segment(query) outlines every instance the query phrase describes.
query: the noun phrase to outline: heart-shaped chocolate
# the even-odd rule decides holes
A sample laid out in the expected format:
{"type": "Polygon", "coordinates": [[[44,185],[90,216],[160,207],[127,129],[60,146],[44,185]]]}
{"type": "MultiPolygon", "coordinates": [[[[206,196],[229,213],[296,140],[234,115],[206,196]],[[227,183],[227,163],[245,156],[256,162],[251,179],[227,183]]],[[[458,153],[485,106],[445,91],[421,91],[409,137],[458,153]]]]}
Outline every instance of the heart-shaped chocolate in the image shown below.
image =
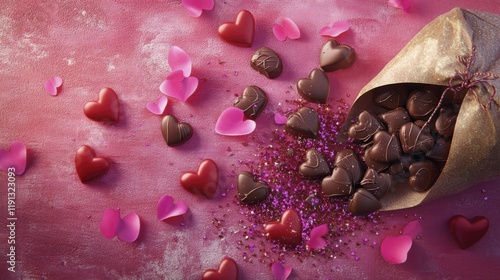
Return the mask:
{"type": "Polygon", "coordinates": [[[399,133],[399,137],[403,151],[406,153],[426,152],[433,148],[434,143],[434,139],[430,133],[430,129],[426,127],[422,129],[414,123],[407,123],[401,127],[399,133]]]}
{"type": "Polygon", "coordinates": [[[408,96],[408,90],[405,84],[400,84],[392,86],[385,87],[379,91],[375,96],[374,94],[374,100],[376,104],[384,108],[391,110],[395,109],[399,107],[405,107],[408,96]]]}
{"type": "Polygon", "coordinates": [[[357,122],[351,125],[348,131],[348,136],[358,141],[366,143],[370,141],[375,133],[381,130],[384,130],[384,126],[374,115],[367,111],[362,111],[359,116],[357,122]]]}
{"type": "Polygon", "coordinates": [[[221,38],[225,41],[229,43],[237,46],[246,47],[251,47],[254,37],[255,27],[255,23],[253,15],[247,10],[241,10],[238,14],[235,22],[228,22],[221,25],[218,29],[218,33],[221,38]]]}
{"type": "Polygon", "coordinates": [[[364,161],[368,168],[371,168],[377,171],[378,172],[380,172],[388,168],[389,167],[389,163],[383,163],[373,160],[371,156],[372,151],[372,147],[370,147],[366,149],[364,155],[364,161]]]}
{"type": "Polygon", "coordinates": [[[339,167],[335,167],[332,172],[332,175],[327,177],[323,178],[321,185],[324,194],[329,197],[341,197],[350,195],[353,191],[353,181],[351,175],[348,171],[344,169],[339,167]]]}
{"type": "Polygon", "coordinates": [[[95,121],[110,122],[119,122],[119,103],[117,94],[110,88],[105,88],[100,91],[99,96],[99,100],[86,103],[84,110],[84,114],[90,119],[95,121]]]}
{"type": "Polygon", "coordinates": [[[374,136],[373,141],[374,143],[372,147],[371,146],[370,156],[372,159],[378,162],[386,163],[398,160],[401,155],[401,146],[398,139],[395,135],[391,135],[384,131],[378,131],[374,136]]]}
{"type": "Polygon", "coordinates": [[[489,227],[489,222],[487,218],[483,216],[478,216],[471,219],[470,220],[465,217],[461,215],[456,215],[451,217],[449,221],[449,228],[452,236],[459,246],[463,249],[465,249],[471,246],[481,239],[486,233],[489,227]]]}
{"type": "Polygon", "coordinates": [[[428,90],[416,90],[411,92],[408,98],[407,102],[406,107],[410,116],[415,120],[427,120],[434,110],[438,103],[439,99],[435,93],[428,90]]]}
{"type": "Polygon", "coordinates": [[[336,40],[330,39],[322,46],[320,54],[320,65],[322,69],[326,72],[331,72],[340,69],[344,69],[350,67],[354,63],[356,56],[355,50],[351,47],[347,45],[339,44],[336,40]]]}
{"type": "Polygon", "coordinates": [[[340,151],[335,154],[334,167],[340,167],[346,170],[351,174],[354,185],[355,184],[359,183],[364,173],[364,169],[356,153],[351,149],[345,149],[340,151]]]}
{"type": "Polygon", "coordinates": [[[318,103],[326,103],[329,95],[330,90],[329,81],[327,75],[320,69],[313,69],[310,73],[308,78],[300,79],[297,83],[297,88],[299,95],[303,97],[307,101],[318,103]]]}
{"type": "Polygon", "coordinates": [[[410,173],[409,184],[414,190],[419,192],[423,192],[429,189],[434,183],[439,175],[439,170],[435,163],[429,160],[424,160],[426,161],[422,161],[416,162],[411,164],[409,168],[410,173]]]}
{"type": "Polygon", "coordinates": [[[317,112],[313,109],[308,107],[303,107],[296,112],[290,115],[287,119],[285,130],[292,135],[296,135],[311,138],[315,138],[318,136],[319,128],[319,121],[317,112]]]}
{"type": "Polygon", "coordinates": [[[435,162],[442,163],[446,162],[446,161],[448,157],[451,146],[451,141],[445,139],[438,136],[433,147],[426,153],[426,157],[435,161],[435,162]]]}
{"type": "Polygon", "coordinates": [[[280,222],[268,222],[264,229],[266,236],[271,240],[279,242],[286,245],[295,246],[299,245],[302,241],[302,222],[299,214],[296,210],[291,209],[284,211],[280,222]]]}
{"type": "Polygon", "coordinates": [[[267,47],[263,46],[256,51],[253,55],[251,59],[251,67],[263,75],[270,79],[276,78],[280,76],[283,70],[283,64],[281,59],[278,54],[271,49],[267,47]]]}
{"type": "Polygon", "coordinates": [[[238,267],[236,262],[232,259],[228,257],[225,257],[220,263],[218,268],[217,270],[211,269],[206,270],[202,276],[202,280],[237,280],[238,278],[238,267]]]}
{"type": "Polygon", "coordinates": [[[392,184],[392,175],[385,173],[378,173],[376,170],[369,168],[366,172],[361,181],[360,184],[363,188],[369,191],[373,194],[379,199],[391,188],[392,184]]]}
{"type": "Polygon", "coordinates": [[[180,123],[175,116],[171,115],[166,115],[162,120],[161,126],[161,130],[165,141],[167,145],[172,147],[180,145],[190,139],[193,133],[192,127],[187,123],[183,123],[185,122],[180,123]]]}
{"type": "Polygon", "coordinates": [[[197,172],[188,172],[182,175],[180,179],[180,183],[183,188],[192,193],[196,193],[201,194],[208,198],[213,198],[217,191],[219,174],[217,164],[213,160],[209,159],[204,159],[201,163],[199,167],[197,172]]]}
{"type": "Polygon", "coordinates": [[[388,133],[390,134],[394,134],[398,132],[399,131],[401,126],[412,121],[408,113],[404,108],[401,107],[379,115],[378,117],[386,124],[388,133]]]}
{"type": "Polygon", "coordinates": [[[299,166],[299,172],[302,176],[313,178],[322,177],[330,174],[331,170],[328,164],[323,157],[320,152],[315,149],[309,149],[306,153],[305,158],[305,162],[299,166]]]}
{"type": "Polygon", "coordinates": [[[264,201],[269,195],[271,191],[271,189],[265,182],[261,181],[255,181],[253,175],[249,172],[244,171],[239,174],[237,183],[238,191],[238,197],[241,202],[250,204],[264,201]]]}
{"type": "Polygon", "coordinates": [[[376,211],[380,209],[381,205],[377,198],[373,194],[367,190],[363,188],[359,188],[349,200],[348,205],[348,211],[356,215],[366,215],[376,211]]]}
{"type": "Polygon", "coordinates": [[[442,136],[446,138],[451,138],[453,135],[458,114],[452,109],[450,108],[441,108],[438,116],[435,122],[435,128],[438,133],[442,136]]]}
{"type": "Polygon", "coordinates": [[[244,111],[244,113],[247,118],[255,120],[265,107],[268,100],[267,96],[264,91],[260,88],[256,86],[249,86],[244,89],[242,96],[235,100],[233,106],[240,109],[244,111]]]}
{"type": "Polygon", "coordinates": [[[93,179],[103,176],[109,170],[110,166],[109,161],[105,158],[101,157],[97,157],[94,151],[90,146],[84,145],[78,149],[75,158],[75,165],[76,171],[82,183],[84,183],[93,179]]]}

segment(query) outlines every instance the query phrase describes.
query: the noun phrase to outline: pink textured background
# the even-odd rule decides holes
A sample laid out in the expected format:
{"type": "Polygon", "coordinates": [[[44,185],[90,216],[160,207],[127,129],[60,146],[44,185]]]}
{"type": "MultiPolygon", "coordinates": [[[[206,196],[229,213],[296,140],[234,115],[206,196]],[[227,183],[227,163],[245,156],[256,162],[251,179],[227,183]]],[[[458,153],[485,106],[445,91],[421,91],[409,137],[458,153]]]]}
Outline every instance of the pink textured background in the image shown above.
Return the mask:
{"type": "MultiPolygon", "coordinates": [[[[0,279],[104,279],[199,279],[205,269],[217,267],[223,256],[231,256],[239,265],[241,279],[273,279],[268,264],[246,263],[235,246],[242,233],[235,232],[238,209],[231,203],[236,192],[210,200],[191,195],[180,188],[178,181],[183,172],[196,170],[201,158],[213,158],[218,164],[221,172],[220,187],[227,188],[235,180],[224,175],[242,170],[236,160],[251,158],[258,139],[266,139],[272,129],[279,128],[273,121],[273,113],[284,99],[296,99],[295,83],[318,65],[318,52],[325,39],[319,36],[319,29],[338,20],[347,20],[352,29],[337,39],[356,48],[359,57],[353,67],[329,75],[332,86],[331,99],[345,98],[350,104],[359,90],[429,21],[456,6],[500,13],[499,0],[437,0],[433,1],[415,0],[410,14],[388,6],[385,0],[248,1],[238,0],[215,1],[215,7],[198,18],[188,16],[179,1],[31,1],[3,0],[0,12],[0,148],[7,148],[13,140],[24,141],[29,151],[28,168],[24,175],[17,177],[17,265],[15,274],[7,271],[6,256],[7,245],[6,214],[7,174],[0,172],[0,279]],[[166,146],[159,129],[161,119],[145,110],[146,103],[161,96],[158,87],[170,70],[167,61],[168,49],[175,44],[191,55],[194,66],[192,75],[201,79],[198,91],[185,103],[171,99],[166,110],[194,127],[194,136],[188,143],[176,148],[166,146]],[[257,130],[250,136],[229,138],[218,135],[213,130],[218,116],[246,86],[256,84],[267,92],[270,100],[266,110],[257,121],[257,130]],[[120,207],[123,215],[133,211],[140,215],[142,228],[139,239],[131,244],[104,238],[98,228],[104,209],[120,207]],[[256,35],[252,48],[239,48],[222,42],[215,31],[222,22],[233,21],[241,9],[252,11],[256,21],[256,35]],[[105,176],[85,186],[78,180],[73,163],[75,152],[83,143],[92,146],[98,155],[108,156],[113,166],[105,176]],[[115,125],[96,123],[86,118],[82,111],[85,103],[96,99],[102,87],[112,87],[120,97],[121,121],[115,125]],[[178,228],[156,220],[156,203],[164,193],[187,202],[193,214],[193,221],[188,227],[178,228]],[[277,80],[269,80],[249,67],[249,57],[261,45],[269,46],[281,55],[285,65],[284,73],[277,80]],[[295,41],[278,42],[272,35],[271,25],[279,17],[291,17],[301,29],[302,37],[295,41]],[[216,211],[233,216],[225,221],[226,237],[220,240],[212,224],[211,210],[228,203],[232,206],[216,211]],[[62,76],[64,83],[60,96],[50,97],[43,89],[43,82],[52,76],[62,76]]],[[[289,255],[285,260],[295,268],[290,279],[369,279],[404,278],[493,279],[500,270],[500,218],[499,214],[500,179],[480,184],[463,193],[411,209],[382,214],[388,227],[377,235],[361,232],[356,238],[366,237],[380,242],[384,236],[395,234],[414,216],[422,217],[423,237],[414,243],[407,262],[401,265],[389,265],[382,259],[378,245],[373,249],[367,246],[356,249],[359,262],[349,257],[326,262],[322,259],[309,258],[300,263],[289,255]],[[482,240],[466,250],[461,249],[451,240],[446,222],[455,213],[471,217],[484,214],[490,221],[490,229],[482,240]]]]}

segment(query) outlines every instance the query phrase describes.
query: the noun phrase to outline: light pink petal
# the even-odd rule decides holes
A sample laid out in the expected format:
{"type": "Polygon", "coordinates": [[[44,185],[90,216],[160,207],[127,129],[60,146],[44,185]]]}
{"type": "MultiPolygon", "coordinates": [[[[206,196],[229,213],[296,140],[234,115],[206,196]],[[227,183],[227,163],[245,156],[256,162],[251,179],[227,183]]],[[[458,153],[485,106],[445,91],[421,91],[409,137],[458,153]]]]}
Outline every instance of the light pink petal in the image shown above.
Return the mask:
{"type": "Polygon", "coordinates": [[[411,8],[412,2],[412,0],[389,0],[388,3],[388,5],[393,7],[402,9],[404,13],[409,13],[411,8]]]}
{"type": "Polygon", "coordinates": [[[287,36],[286,35],[285,31],[282,25],[278,24],[279,23],[274,23],[273,28],[273,33],[276,38],[280,41],[285,41],[287,36]]]}
{"type": "Polygon", "coordinates": [[[409,236],[413,239],[415,239],[418,234],[419,236],[422,232],[422,229],[419,221],[418,220],[414,220],[406,225],[403,231],[403,235],[405,235],[409,236]]]}
{"type": "Polygon", "coordinates": [[[291,266],[287,266],[283,267],[281,263],[277,262],[274,262],[271,267],[272,272],[275,280],[286,280],[290,275],[292,271],[292,267],[291,266]]]}
{"type": "Polygon", "coordinates": [[[323,27],[320,31],[320,35],[325,36],[332,37],[336,37],[348,30],[349,30],[349,25],[347,22],[343,21],[338,21],[334,23],[333,24],[331,27],[327,26],[323,27]]]}
{"type": "Polygon", "coordinates": [[[251,120],[244,120],[244,111],[238,108],[232,107],[223,111],[219,117],[216,124],[215,128],[215,132],[222,135],[231,136],[238,136],[245,135],[249,134],[255,130],[256,126],[255,121],[251,120]]]}
{"type": "Polygon", "coordinates": [[[166,95],[177,99],[184,102],[195,92],[198,86],[198,79],[194,77],[190,77],[184,78],[178,82],[176,73],[172,72],[171,74],[174,74],[174,77],[168,76],[166,80],[160,85],[160,91],[166,95]]]}
{"type": "Polygon", "coordinates": [[[171,68],[172,72],[173,72],[177,70],[182,70],[183,72],[184,77],[189,77],[191,73],[192,67],[192,63],[190,58],[185,51],[180,48],[176,46],[173,46],[169,51],[168,58],[168,62],[171,68]]]}
{"type": "Polygon", "coordinates": [[[120,222],[120,214],[119,210],[109,209],[107,209],[104,213],[103,217],[100,223],[100,228],[101,232],[105,237],[110,239],[114,237],[116,234],[117,229],[120,222]]]}
{"type": "Polygon", "coordinates": [[[384,259],[388,262],[392,264],[399,264],[404,263],[407,259],[408,252],[412,245],[412,237],[405,235],[394,237],[389,236],[384,239],[381,244],[381,253],[384,259]]]}
{"type": "Polygon", "coordinates": [[[158,115],[162,115],[164,112],[166,108],[168,101],[167,96],[162,96],[155,102],[148,102],[146,106],[149,111],[154,114],[158,115]]]}
{"type": "Polygon", "coordinates": [[[160,198],[160,199],[157,206],[157,216],[158,220],[164,220],[173,217],[175,217],[183,215],[187,213],[188,209],[187,205],[183,202],[174,203],[174,199],[170,196],[169,195],[165,195],[160,198]]]}
{"type": "Polygon", "coordinates": [[[310,238],[307,243],[307,248],[310,252],[310,250],[318,249],[322,249],[325,247],[326,243],[324,239],[322,237],[328,233],[328,227],[325,223],[312,229],[310,234],[310,238]]]}
{"type": "Polygon", "coordinates": [[[288,18],[283,18],[282,21],[282,25],[288,38],[293,40],[301,38],[300,37],[300,31],[298,27],[294,21],[288,18]]]}
{"type": "Polygon", "coordinates": [[[285,124],[287,120],[287,117],[279,113],[275,113],[274,118],[275,123],[278,124],[285,124]]]}
{"type": "Polygon", "coordinates": [[[175,81],[179,82],[185,79],[184,73],[181,69],[173,71],[167,75],[166,80],[175,81]]]}
{"type": "Polygon", "coordinates": [[[44,87],[47,92],[51,95],[56,96],[58,93],[58,89],[62,84],[62,78],[58,77],[52,77],[44,83],[44,87]]]}
{"type": "Polygon", "coordinates": [[[25,172],[27,160],[27,152],[26,147],[23,142],[15,141],[11,143],[9,151],[0,148],[0,169],[5,170],[3,171],[9,172],[9,168],[13,168],[15,169],[14,173],[17,175],[21,175],[25,172]]]}
{"type": "Polygon", "coordinates": [[[133,242],[138,238],[140,230],[140,220],[139,216],[135,213],[131,212],[133,213],[130,213],[120,220],[120,222],[116,231],[117,236],[121,241],[128,242],[133,242]]]}
{"type": "Polygon", "coordinates": [[[182,3],[188,14],[194,17],[198,17],[202,15],[202,10],[212,10],[214,5],[214,1],[212,0],[182,0],[182,3]]]}

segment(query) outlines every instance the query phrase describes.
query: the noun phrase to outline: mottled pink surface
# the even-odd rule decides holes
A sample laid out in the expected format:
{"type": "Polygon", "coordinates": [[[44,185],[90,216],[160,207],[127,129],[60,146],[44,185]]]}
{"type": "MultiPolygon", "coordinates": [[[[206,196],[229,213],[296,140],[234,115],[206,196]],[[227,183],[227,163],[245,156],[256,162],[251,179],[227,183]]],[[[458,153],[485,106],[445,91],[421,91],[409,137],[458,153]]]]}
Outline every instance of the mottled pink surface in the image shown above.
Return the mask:
{"type": "MultiPolygon", "coordinates": [[[[28,165],[24,175],[17,177],[16,273],[7,272],[6,188],[8,179],[5,172],[0,172],[0,279],[117,279],[199,279],[207,268],[216,268],[224,256],[232,257],[239,265],[241,279],[272,279],[270,263],[246,262],[235,245],[243,236],[236,228],[238,208],[232,203],[236,190],[230,190],[227,196],[209,200],[190,194],[181,188],[178,181],[183,172],[196,170],[202,158],[211,158],[218,163],[221,176],[219,186],[225,189],[236,181],[225,174],[244,170],[236,161],[253,157],[257,139],[266,139],[272,129],[278,128],[273,119],[280,102],[298,97],[294,87],[297,80],[307,76],[311,69],[318,66],[318,52],[325,39],[318,35],[320,29],[339,20],[346,20],[352,28],[337,39],[356,48],[358,59],[352,67],[329,75],[332,86],[331,102],[341,97],[351,103],[358,92],[429,21],[456,6],[500,13],[498,0],[415,1],[409,14],[388,6],[385,0],[248,1],[238,0],[216,1],[213,11],[206,11],[198,18],[190,17],[179,1],[28,1],[2,0],[0,14],[0,148],[7,148],[14,139],[24,142],[28,149],[28,165]],[[167,61],[168,50],[176,44],[190,55],[193,62],[192,75],[200,79],[199,88],[185,104],[170,98],[166,110],[194,127],[194,137],[181,147],[171,148],[166,145],[160,131],[160,118],[146,110],[146,103],[160,97],[159,85],[170,71],[167,61]],[[265,111],[257,120],[257,130],[248,136],[230,137],[215,134],[214,127],[219,115],[246,86],[256,84],[266,91],[270,99],[265,111]],[[135,244],[106,239],[100,232],[99,224],[105,209],[117,207],[124,213],[136,212],[141,217],[141,233],[135,244]],[[256,34],[252,48],[236,47],[223,42],[217,35],[217,28],[222,22],[233,21],[241,9],[252,11],[256,21],[256,34]],[[93,147],[99,156],[107,156],[112,163],[111,170],[103,177],[84,186],[78,179],[73,162],[76,149],[85,144],[93,147]],[[121,115],[119,124],[102,124],[90,120],[82,113],[85,102],[97,100],[98,92],[105,87],[111,87],[119,95],[121,115]],[[187,203],[193,216],[188,227],[176,227],[157,220],[156,208],[159,198],[166,193],[187,203]],[[262,45],[269,46],[281,55],[285,65],[284,73],[275,80],[269,80],[249,67],[249,57],[262,45]],[[278,17],[292,18],[300,28],[301,39],[280,42],[273,36],[272,25],[278,17]],[[44,82],[52,76],[61,76],[64,82],[58,97],[51,96],[43,89],[44,82]],[[227,233],[221,240],[212,224],[211,210],[229,215],[223,223],[227,233]]],[[[416,279],[493,279],[500,270],[500,219],[499,211],[500,179],[473,186],[466,192],[406,210],[383,213],[386,228],[381,229],[379,235],[368,232],[357,232],[357,240],[365,236],[379,243],[375,247],[343,248],[348,257],[327,261],[321,258],[307,258],[301,263],[290,255],[286,257],[286,264],[294,267],[290,279],[382,279],[393,278],[416,279]],[[397,235],[413,217],[421,217],[422,237],[414,242],[406,263],[399,265],[387,264],[380,255],[380,242],[386,235],[397,235]],[[481,241],[466,250],[460,249],[452,240],[447,228],[447,219],[456,214],[472,217],[482,215],[490,219],[490,229],[481,241]],[[358,261],[349,255],[355,250],[358,261]]]]}

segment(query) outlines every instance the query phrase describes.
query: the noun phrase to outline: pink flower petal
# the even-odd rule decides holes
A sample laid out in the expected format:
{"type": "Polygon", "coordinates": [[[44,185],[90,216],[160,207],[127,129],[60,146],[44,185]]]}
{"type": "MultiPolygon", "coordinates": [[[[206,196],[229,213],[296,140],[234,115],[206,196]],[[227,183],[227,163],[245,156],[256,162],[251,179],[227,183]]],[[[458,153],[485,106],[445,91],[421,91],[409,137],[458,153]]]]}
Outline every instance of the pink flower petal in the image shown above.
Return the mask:
{"type": "Polygon", "coordinates": [[[277,262],[274,262],[272,265],[271,269],[275,280],[286,280],[290,275],[292,271],[292,267],[291,266],[287,266],[283,267],[281,263],[277,262]]]}
{"type": "Polygon", "coordinates": [[[168,101],[167,96],[162,96],[155,102],[148,102],[146,106],[149,111],[154,114],[158,115],[162,115],[164,112],[166,108],[168,101]]]}
{"type": "Polygon", "coordinates": [[[249,134],[255,130],[256,126],[255,121],[251,120],[244,120],[244,111],[238,108],[232,107],[223,111],[219,117],[216,124],[215,128],[215,132],[222,135],[231,136],[238,136],[245,135],[249,134]]]}
{"type": "Polygon", "coordinates": [[[182,3],[188,14],[194,17],[198,17],[201,16],[203,10],[212,10],[214,6],[214,0],[182,0],[182,3]]]}
{"type": "Polygon", "coordinates": [[[58,93],[58,89],[62,84],[63,81],[61,77],[59,77],[55,76],[57,77],[52,77],[44,83],[44,87],[47,92],[51,95],[56,96],[58,93]]]}
{"type": "Polygon", "coordinates": [[[174,203],[174,198],[168,195],[163,195],[160,199],[157,206],[157,216],[158,220],[163,220],[183,215],[187,213],[188,209],[187,205],[183,202],[174,203]]]}
{"type": "Polygon", "coordinates": [[[285,31],[282,25],[275,23],[273,26],[273,33],[276,38],[280,41],[285,41],[287,36],[286,35],[285,31]]]}
{"type": "Polygon", "coordinates": [[[394,237],[389,236],[384,239],[381,244],[381,253],[384,259],[388,262],[392,264],[399,264],[404,263],[407,259],[408,252],[412,245],[412,237],[405,235],[394,237]]]}
{"type": "Polygon", "coordinates": [[[168,62],[171,68],[172,72],[173,72],[177,70],[182,70],[184,77],[189,77],[191,73],[192,67],[192,63],[190,58],[185,51],[184,51],[180,48],[176,46],[173,46],[169,51],[168,58],[168,62]]]}
{"type": "Polygon", "coordinates": [[[182,80],[179,80],[179,71],[175,71],[170,74],[167,78],[160,86],[160,91],[167,96],[172,97],[184,102],[196,91],[198,84],[198,79],[194,77],[190,77],[182,78],[182,80]]]}
{"type": "Polygon", "coordinates": [[[119,210],[109,209],[107,209],[104,213],[103,217],[100,223],[100,229],[102,233],[106,238],[111,239],[116,235],[116,231],[120,222],[120,214],[119,210]]]}
{"type": "Polygon", "coordinates": [[[275,123],[281,125],[281,124],[285,124],[287,120],[287,117],[279,113],[275,113],[274,118],[275,123]]]}
{"type": "Polygon", "coordinates": [[[25,172],[27,161],[27,153],[26,146],[21,141],[15,141],[11,143],[9,151],[0,148],[0,169],[4,170],[9,173],[9,168],[15,168],[14,173],[17,175],[21,175],[25,172]]]}
{"type": "Polygon", "coordinates": [[[415,239],[417,235],[420,235],[422,231],[422,229],[419,221],[418,220],[414,220],[406,225],[403,231],[403,235],[405,235],[409,236],[413,239],[415,239]]]}
{"type": "Polygon", "coordinates": [[[133,242],[138,238],[140,230],[140,220],[139,216],[135,213],[132,212],[127,215],[123,218],[121,219],[117,229],[116,232],[117,237],[122,241],[127,242],[133,242]]]}
{"type": "Polygon", "coordinates": [[[292,40],[300,38],[300,31],[298,27],[294,21],[288,18],[284,18],[281,20],[281,24],[277,23],[276,22],[273,26],[273,33],[278,40],[281,41],[285,41],[287,37],[292,40]]]}
{"type": "Polygon", "coordinates": [[[402,9],[404,13],[409,13],[411,8],[412,2],[412,0],[389,0],[388,3],[388,5],[396,8],[402,9]]]}
{"type": "Polygon", "coordinates": [[[324,224],[311,229],[310,238],[307,243],[307,250],[310,251],[316,249],[321,249],[325,248],[326,242],[322,237],[328,233],[328,225],[324,224]]]}
{"type": "Polygon", "coordinates": [[[343,21],[338,21],[334,23],[333,24],[331,27],[327,26],[323,27],[320,31],[320,35],[325,36],[332,37],[336,37],[348,30],[349,30],[349,25],[347,22],[343,21]]]}

